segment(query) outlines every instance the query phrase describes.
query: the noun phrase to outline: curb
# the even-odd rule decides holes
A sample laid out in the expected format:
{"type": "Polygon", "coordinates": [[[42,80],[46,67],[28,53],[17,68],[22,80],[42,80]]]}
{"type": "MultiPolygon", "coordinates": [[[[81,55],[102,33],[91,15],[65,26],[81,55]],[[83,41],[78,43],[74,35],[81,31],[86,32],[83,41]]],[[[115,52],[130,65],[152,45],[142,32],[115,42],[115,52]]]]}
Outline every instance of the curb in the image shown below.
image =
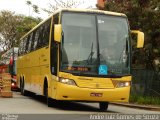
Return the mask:
{"type": "Polygon", "coordinates": [[[133,104],[125,103],[121,103],[111,102],[110,104],[121,106],[129,107],[132,108],[136,108],[148,110],[155,111],[160,111],[160,107],[148,106],[141,105],[133,104]]]}

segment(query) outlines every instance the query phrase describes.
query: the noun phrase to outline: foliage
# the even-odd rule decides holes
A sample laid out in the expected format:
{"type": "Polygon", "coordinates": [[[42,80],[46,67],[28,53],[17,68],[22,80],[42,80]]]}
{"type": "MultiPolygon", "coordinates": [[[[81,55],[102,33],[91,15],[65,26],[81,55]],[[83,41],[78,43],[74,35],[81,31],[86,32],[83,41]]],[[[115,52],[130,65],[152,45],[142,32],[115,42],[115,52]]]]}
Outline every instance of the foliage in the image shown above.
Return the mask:
{"type": "Polygon", "coordinates": [[[129,103],[134,103],[148,105],[160,105],[160,101],[159,97],[145,96],[131,95],[129,101],[131,102],[129,103]]]}
{"type": "Polygon", "coordinates": [[[106,4],[105,5],[105,10],[113,11],[116,12],[125,13],[127,16],[128,17],[130,26],[132,30],[140,30],[144,32],[145,36],[145,45],[144,49],[134,51],[137,55],[137,59],[138,58],[142,59],[138,56],[138,54],[142,57],[141,52],[145,57],[146,55],[145,59],[141,64],[147,68],[154,68],[158,66],[160,66],[160,62],[159,64],[160,58],[160,4],[159,0],[117,0],[107,0],[106,4]],[[156,61],[156,62],[153,61],[157,60],[156,61]]]}
{"type": "Polygon", "coordinates": [[[17,15],[13,12],[9,11],[1,11],[0,14],[0,45],[1,45],[0,47],[2,47],[3,51],[7,50],[13,47],[13,46],[17,46],[18,42],[19,44],[20,37],[21,37],[27,32],[31,29],[41,21],[41,19],[37,18],[29,17],[31,16],[27,17],[22,15],[17,15]]]}
{"type": "Polygon", "coordinates": [[[10,48],[11,48],[12,45],[11,45],[14,41],[17,42],[16,36],[17,32],[16,31],[16,27],[20,22],[20,17],[18,16],[14,16],[13,18],[14,13],[12,12],[6,11],[2,11],[0,14],[0,35],[1,39],[0,37],[0,42],[4,50],[10,48]]]}
{"type": "Polygon", "coordinates": [[[66,1],[62,0],[55,0],[55,3],[53,4],[49,4],[49,8],[48,6],[49,9],[44,8],[43,10],[49,14],[53,13],[54,11],[60,8],[73,8],[74,7],[75,8],[79,5],[85,2],[83,1],[85,0],[81,1],[83,0],[79,1],[81,0],[64,0],[66,1]]]}
{"type": "MultiPolygon", "coordinates": [[[[41,8],[42,10],[48,13],[48,15],[52,14],[54,11],[60,8],[75,8],[80,5],[86,2],[84,1],[86,0],[54,0],[53,2],[48,4],[48,8],[41,8]]],[[[39,6],[38,6],[34,4],[32,6],[32,2],[29,0],[27,0],[26,3],[29,7],[29,10],[31,5],[35,13],[39,13],[39,8],[40,10],[39,6]]]]}
{"type": "Polygon", "coordinates": [[[28,5],[29,9],[29,17],[30,15],[30,8],[33,8],[33,10],[35,13],[39,13],[39,7],[37,5],[33,4],[32,3],[30,0],[27,0],[26,3],[28,5]]]}

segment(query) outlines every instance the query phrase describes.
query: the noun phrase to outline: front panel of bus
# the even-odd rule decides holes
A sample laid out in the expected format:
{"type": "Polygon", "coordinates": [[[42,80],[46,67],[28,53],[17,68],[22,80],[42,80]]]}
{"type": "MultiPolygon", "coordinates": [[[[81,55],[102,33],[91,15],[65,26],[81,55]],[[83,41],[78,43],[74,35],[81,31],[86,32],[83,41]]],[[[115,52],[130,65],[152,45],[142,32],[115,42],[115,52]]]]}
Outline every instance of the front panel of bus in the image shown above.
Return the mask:
{"type": "Polygon", "coordinates": [[[58,83],[56,87],[55,86],[56,92],[55,99],[60,100],[65,100],[88,101],[117,101],[128,102],[129,95],[130,91],[130,83],[131,79],[130,70],[130,40],[129,29],[126,16],[109,15],[98,13],[72,12],[63,11],[61,17],[62,31],[62,39],[59,45],[59,70],[58,83]]]}

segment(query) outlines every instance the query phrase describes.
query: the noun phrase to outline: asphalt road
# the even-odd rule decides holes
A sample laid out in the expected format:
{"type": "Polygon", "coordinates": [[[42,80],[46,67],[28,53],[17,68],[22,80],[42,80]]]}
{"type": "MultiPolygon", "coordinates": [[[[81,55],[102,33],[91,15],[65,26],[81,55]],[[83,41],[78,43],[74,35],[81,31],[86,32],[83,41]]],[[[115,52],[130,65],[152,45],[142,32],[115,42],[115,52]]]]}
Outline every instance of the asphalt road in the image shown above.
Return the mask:
{"type": "MultiPolygon", "coordinates": [[[[91,119],[95,119],[93,115],[97,115],[99,114],[104,115],[102,114],[108,115],[115,114],[113,115],[120,114],[160,114],[160,112],[158,111],[153,111],[138,109],[125,107],[113,105],[109,105],[108,111],[104,112],[100,112],[99,109],[98,104],[96,103],[90,103],[72,102],[67,102],[66,104],[62,105],[57,105],[53,107],[47,107],[46,102],[44,97],[40,96],[23,96],[18,92],[14,92],[13,97],[14,98],[0,98],[0,114],[26,114],[22,116],[19,116],[27,119],[26,120],[29,118],[24,116],[32,113],[32,117],[34,117],[34,114],[38,115],[42,120],[44,116],[46,120],[47,120],[44,114],[56,115],[55,118],[60,120],[64,118],[64,120],[73,118],[73,119],[80,120],[84,118],[91,119]],[[43,114],[43,116],[41,115],[40,114],[43,114]]],[[[54,116],[52,116],[48,118],[52,118],[54,116]]],[[[101,116],[102,118],[105,116],[101,116]]],[[[143,116],[138,116],[141,117],[143,116]]]]}

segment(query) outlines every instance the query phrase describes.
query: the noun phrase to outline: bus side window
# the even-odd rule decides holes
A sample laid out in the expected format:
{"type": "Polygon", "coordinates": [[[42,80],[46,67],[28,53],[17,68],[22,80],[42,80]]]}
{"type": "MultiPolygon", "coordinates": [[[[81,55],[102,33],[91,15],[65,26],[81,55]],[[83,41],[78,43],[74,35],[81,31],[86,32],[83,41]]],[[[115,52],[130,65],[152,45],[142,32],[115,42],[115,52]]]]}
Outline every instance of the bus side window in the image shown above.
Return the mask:
{"type": "Polygon", "coordinates": [[[43,30],[44,32],[43,26],[40,26],[39,29],[39,34],[37,47],[38,49],[42,47],[43,46],[42,42],[43,38],[43,30]]]}
{"type": "Polygon", "coordinates": [[[23,48],[22,46],[23,50],[22,48],[22,54],[23,54],[27,53],[25,52],[26,48],[27,38],[24,38],[23,41],[23,48]]]}
{"type": "Polygon", "coordinates": [[[49,43],[49,37],[50,31],[51,19],[50,19],[47,21],[46,22],[44,25],[43,39],[43,43],[44,45],[48,45],[49,43]]]}
{"type": "Polygon", "coordinates": [[[33,50],[36,50],[38,45],[38,40],[40,35],[39,34],[39,29],[37,29],[35,33],[34,43],[33,48],[33,50]]]}
{"type": "Polygon", "coordinates": [[[29,39],[28,48],[28,49],[27,53],[31,52],[32,48],[32,44],[33,40],[32,37],[33,39],[33,32],[28,36],[31,36],[27,39],[29,39]]]}
{"type": "Polygon", "coordinates": [[[29,53],[31,50],[32,38],[33,33],[31,33],[28,37],[27,41],[28,41],[27,53],[29,53]]]}
{"type": "Polygon", "coordinates": [[[28,53],[29,42],[30,36],[27,36],[26,40],[25,49],[25,53],[28,53]]]}
{"type": "Polygon", "coordinates": [[[23,49],[23,40],[21,40],[19,45],[18,56],[22,55],[23,49]]]}
{"type": "Polygon", "coordinates": [[[34,49],[35,37],[36,31],[37,30],[33,31],[31,39],[31,47],[30,51],[33,51],[34,49]]]}
{"type": "Polygon", "coordinates": [[[44,24],[40,26],[38,32],[39,30],[38,34],[39,32],[38,43],[37,48],[40,48],[48,45],[49,43],[49,37],[50,27],[51,19],[49,19],[49,20],[44,23],[44,24]]]}

